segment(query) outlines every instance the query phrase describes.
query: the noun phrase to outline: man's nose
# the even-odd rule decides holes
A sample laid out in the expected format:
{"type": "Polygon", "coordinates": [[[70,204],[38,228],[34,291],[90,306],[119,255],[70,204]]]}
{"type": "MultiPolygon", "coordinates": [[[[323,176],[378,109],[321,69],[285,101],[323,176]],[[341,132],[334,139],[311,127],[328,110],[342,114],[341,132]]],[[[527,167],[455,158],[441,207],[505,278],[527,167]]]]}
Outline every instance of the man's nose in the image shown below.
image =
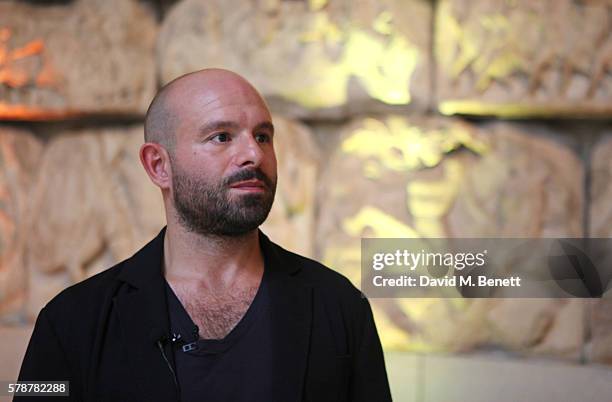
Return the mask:
{"type": "Polygon", "coordinates": [[[237,166],[247,166],[251,165],[257,167],[261,164],[264,155],[260,143],[249,133],[247,134],[241,135],[237,143],[237,147],[235,157],[237,166]]]}

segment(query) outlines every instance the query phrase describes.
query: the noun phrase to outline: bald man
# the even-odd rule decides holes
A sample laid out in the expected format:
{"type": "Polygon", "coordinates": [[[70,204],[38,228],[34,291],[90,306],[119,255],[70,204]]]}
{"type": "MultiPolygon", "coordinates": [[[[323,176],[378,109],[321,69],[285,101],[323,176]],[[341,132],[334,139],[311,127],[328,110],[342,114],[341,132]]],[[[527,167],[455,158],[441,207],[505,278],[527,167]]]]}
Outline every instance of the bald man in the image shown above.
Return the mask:
{"type": "Polygon", "coordinates": [[[316,262],[287,251],[271,241],[258,229],[271,210],[277,182],[276,161],[273,143],[275,134],[271,115],[262,97],[244,78],[227,70],[207,69],[182,76],[163,87],[150,104],[145,123],[145,141],[140,150],[140,160],[152,182],[161,189],[168,225],[134,256],[60,293],[40,311],[19,375],[20,381],[69,381],[70,397],[57,400],[86,401],[185,401],[226,401],[297,402],[354,401],[383,402],[391,400],[381,346],[368,301],[343,276],[316,262]]]}

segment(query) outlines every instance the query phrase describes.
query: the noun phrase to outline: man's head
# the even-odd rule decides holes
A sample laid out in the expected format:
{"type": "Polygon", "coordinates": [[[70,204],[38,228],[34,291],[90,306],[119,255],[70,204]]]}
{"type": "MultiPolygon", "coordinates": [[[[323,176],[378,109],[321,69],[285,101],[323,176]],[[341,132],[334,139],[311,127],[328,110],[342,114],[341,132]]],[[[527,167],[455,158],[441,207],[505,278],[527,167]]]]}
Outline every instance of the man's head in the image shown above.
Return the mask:
{"type": "Polygon", "coordinates": [[[226,236],[237,236],[253,230],[263,223],[269,212],[273,201],[276,187],[276,160],[272,141],[274,135],[270,112],[259,93],[243,78],[230,71],[218,69],[207,69],[179,77],[162,88],[151,103],[145,121],[145,142],[140,151],[141,160],[148,174],[164,195],[168,220],[174,219],[186,229],[203,235],[226,236]]]}

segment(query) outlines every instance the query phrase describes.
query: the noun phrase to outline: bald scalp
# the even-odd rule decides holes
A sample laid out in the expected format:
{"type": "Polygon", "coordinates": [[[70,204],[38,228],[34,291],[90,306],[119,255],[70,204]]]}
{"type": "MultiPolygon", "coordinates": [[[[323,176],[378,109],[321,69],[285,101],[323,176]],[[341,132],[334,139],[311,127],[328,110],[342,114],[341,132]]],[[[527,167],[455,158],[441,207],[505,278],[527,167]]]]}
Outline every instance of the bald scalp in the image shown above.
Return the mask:
{"type": "Polygon", "coordinates": [[[161,144],[169,153],[173,153],[177,138],[176,131],[179,119],[178,112],[173,104],[171,94],[176,88],[180,82],[198,74],[206,74],[209,70],[203,70],[185,74],[176,78],[163,86],[158,92],[150,104],[145,117],[144,136],[145,142],[151,142],[161,144]]]}
{"type": "Polygon", "coordinates": [[[161,144],[171,155],[174,150],[177,140],[177,131],[180,119],[181,107],[172,99],[181,92],[181,98],[187,93],[193,90],[194,85],[200,85],[203,91],[210,87],[212,91],[219,90],[219,86],[224,87],[232,83],[248,86],[255,93],[260,96],[256,89],[243,77],[231,71],[217,68],[211,68],[185,74],[173,80],[162,87],[153,99],[147,111],[145,118],[144,136],[145,142],[151,142],[161,144]]]}
{"type": "Polygon", "coordinates": [[[145,142],[152,142],[162,145],[168,152],[172,152],[176,143],[176,130],[178,118],[170,102],[169,95],[173,81],[162,87],[150,104],[145,117],[144,132],[144,138],[145,142]]]}

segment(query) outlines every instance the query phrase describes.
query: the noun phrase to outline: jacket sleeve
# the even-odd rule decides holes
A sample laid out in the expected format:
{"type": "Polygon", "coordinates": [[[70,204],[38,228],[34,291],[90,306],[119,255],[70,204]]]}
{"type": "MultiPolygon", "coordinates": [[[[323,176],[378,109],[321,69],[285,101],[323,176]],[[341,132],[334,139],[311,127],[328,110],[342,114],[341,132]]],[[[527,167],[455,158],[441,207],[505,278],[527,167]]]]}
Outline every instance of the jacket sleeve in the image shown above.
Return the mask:
{"type": "MultiPolygon", "coordinates": [[[[46,308],[43,308],[39,314],[23,360],[18,379],[20,381],[69,381],[73,378],[70,373],[68,362],[57,335],[50,322],[46,308]]],[[[78,400],[70,388],[74,385],[70,383],[69,387],[70,397],[53,397],[47,396],[43,398],[46,401],[61,401],[66,402],[78,400]]],[[[42,399],[38,396],[15,396],[13,400],[15,402],[38,401],[42,399]]]]}
{"type": "Polygon", "coordinates": [[[373,401],[382,402],[387,402],[392,400],[386,371],[382,348],[369,302],[366,298],[362,298],[361,309],[362,328],[354,361],[354,367],[352,375],[351,387],[349,400],[356,402],[369,402],[373,401]]]}

